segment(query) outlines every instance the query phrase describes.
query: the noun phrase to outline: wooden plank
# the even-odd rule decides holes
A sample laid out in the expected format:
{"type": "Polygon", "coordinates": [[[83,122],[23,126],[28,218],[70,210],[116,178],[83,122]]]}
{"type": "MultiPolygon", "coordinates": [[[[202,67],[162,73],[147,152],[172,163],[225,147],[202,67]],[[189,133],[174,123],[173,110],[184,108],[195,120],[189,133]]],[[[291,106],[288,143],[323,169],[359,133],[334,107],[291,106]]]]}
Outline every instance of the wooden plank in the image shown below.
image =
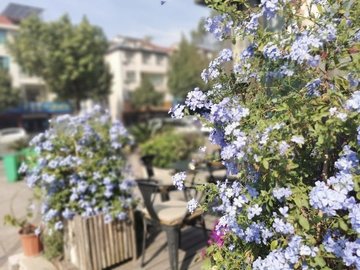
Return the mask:
{"type": "Polygon", "coordinates": [[[124,246],[125,245],[124,236],[122,230],[122,224],[120,221],[117,225],[117,235],[119,243],[120,252],[119,252],[121,260],[122,261],[126,260],[125,259],[124,246]]]}
{"type": "Polygon", "coordinates": [[[96,220],[94,216],[89,218],[89,235],[90,241],[91,257],[92,265],[93,269],[100,269],[100,267],[98,263],[98,253],[97,246],[95,241],[95,237],[96,225],[95,227],[96,220]]]}
{"type": "Polygon", "coordinates": [[[118,227],[120,223],[118,220],[114,225],[113,227],[113,231],[115,247],[115,256],[117,261],[122,261],[121,254],[121,247],[122,245],[120,237],[118,231],[118,227]]]}
{"type": "Polygon", "coordinates": [[[115,258],[114,245],[114,241],[112,231],[112,227],[113,227],[115,222],[111,222],[107,227],[108,235],[108,241],[107,245],[109,246],[109,258],[110,258],[109,262],[109,266],[114,265],[116,262],[115,258]]]}
{"type": "Polygon", "coordinates": [[[94,261],[92,245],[91,241],[92,231],[91,224],[92,218],[90,217],[88,218],[87,218],[85,223],[87,227],[87,232],[86,237],[88,244],[88,256],[89,254],[88,261],[88,265],[90,265],[90,268],[93,269],[95,268],[94,261]]]}
{"type": "Polygon", "coordinates": [[[109,225],[110,224],[104,224],[104,233],[105,237],[104,239],[105,243],[104,241],[106,252],[106,263],[107,265],[105,266],[109,266],[110,264],[110,246],[109,244],[110,240],[109,242],[110,237],[109,236],[108,229],[107,229],[109,225]]]}
{"type": "Polygon", "coordinates": [[[123,221],[122,225],[124,238],[124,249],[125,259],[126,261],[129,257],[129,249],[128,245],[129,241],[128,228],[127,223],[126,225],[123,221]]]}
{"type": "Polygon", "coordinates": [[[96,255],[96,269],[101,269],[101,254],[99,248],[100,248],[98,236],[98,220],[97,216],[95,216],[92,218],[93,222],[93,233],[94,233],[92,237],[92,243],[94,247],[96,252],[95,257],[96,255]]]}
{"type": "MultiPolygon", "coordinates": [[[[202,230],[197,228],[190,227],[186,227],[185,230],[182,230],[182,245],[179,251],[179,266],[184,265],[188,267],[193,270],[201,270],[202,261],[195,261],[202,248],[206,247],[206,241],[204,238],[202,230]]],[[[148,262],[144,269],[147,270],[154,270],[152,269],[161,270],[166,270],[170,269],[169,262],[168,252],[167,247],[162,249],[160,253],[157,253],[159,249],[164,245],[166,245],[166,236],[164,232],[161,232],[150,245],[147,249],[146,254],[146,261],[148,262]],[[151,261],[147,260],[151,259],[151,261]]],[[[134,263],[127,263],[115,269],[122,270],[130,270],[134,269],[134,263]]],[[[136,265],[140,265],[141,257],[136,261],[136,265]]]]}
{"type": "Polygon", "coordinates": [[[78,234],[79,238],[79,269],[81,270],[86,269],[86,265],[84,265],[85,261],[84,243],[83,234],[83,230],[81,224],[81,217],[77,216],[75,221],[76,223],[76,233],[78,234]]]}
{"type": "Polygon", "coordinates": [[[137,257],[137,249],[136,232],[136,225],[137,225],[135,221],[134,212],[132,209],[130,212],[131,228],[132,236],[131,240],[132,246],[132,257],[133,261],[136,261],[137,257]]]}
{"type": "Polygon", "coordinates": [[[82,248],[83,244],[81,232],[81,229],[79,225],[79,218],[77,215],[75,218],[74,216],[75,234],[77,235],[78,245],[78,251],[77,258],[78,260],[77,265],[79,268],[80,269],[84,267],[81,264],[83,260],[82,248]]]}
{"type": "Polygon", "coordinates": [[[118,222],[119,221],[114,221],[112,224],[111,228],[110,226],[111,232],[111,241],[113,245],[113,259],[115,263],[119,262],[120,260],[118,258],[118,246],[119,244],[116,238],[116,226],[118,222]]]}
{"type": "Polygon", "coordinates": [[[99,255],[101,259],[101,268],[105,268],[106,263],[105,260],[105,250],[103,238],[103,215],[99,215],[95,218],[97,218],[98,236],[99,240],[99,246],[98,251],[99,249],[99,255]]]}
{"type": "Polygon", "coordinates": [[[90,243],[91,245],[91,239],[89,231],[89,218],[84,218],[82,223],[83,227],[83,233],[85,245],[85,249],[86,263],[87,270],[94,270],[92,267],[91,259],[88,257],[91,256],[90,243]]]}

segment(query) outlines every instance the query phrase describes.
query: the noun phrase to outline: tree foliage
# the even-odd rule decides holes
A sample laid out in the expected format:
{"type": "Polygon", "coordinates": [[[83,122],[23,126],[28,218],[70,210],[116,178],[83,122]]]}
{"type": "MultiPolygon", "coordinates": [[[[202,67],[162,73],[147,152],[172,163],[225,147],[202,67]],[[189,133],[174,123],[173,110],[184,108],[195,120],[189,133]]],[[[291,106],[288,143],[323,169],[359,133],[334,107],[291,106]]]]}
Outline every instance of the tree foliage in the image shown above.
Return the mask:
{"type": "Polygon", "coordinates": [[[152,106],[158,106],[162,104],[163,100],[163,93],[157,92],[154,87],[149,78],[145,76],[141,81],[141,85],[137,88],[135,90],[130,97],[132,105],[137,109],[139,109],[144,107],[148,109],[152,106]]]}
{"type": "Polygon", "coordinates": [[[183,37],[180,43],[177,51],[171,56],[170,61],[170,69],[169,74],[168,85],[173,96],[177,98],[184,99],[189,91],[197,87],[203,87],[204,85],[201,79],[200,74],[206,66],[208,61],[204,55],[200,53],[198,48],[194,44],[189,42],[183,37]]]}
{"type": "Polygon", "coordinates": [[[111,81],[111,75],[108,67],[104,61],[104,56],[107,50],[107,41],[101,29],[90,24],[85,17],[78,25],[73,25],[66,14],[58,20],[53,22],[43,22],[40,18],[33,16],[23,21],[19,30],[14,39],[8,42],[8,48],[15,60],[22,68],[26,72],[32,75],[41,77],[45,82],[50,90],[57,94],[58,98],[75,101],[78,110],[81,101],[89,98],[97,100],[102,99],[109,94],[111,81]]]}
{"type": "Polygon", "coordinates": [[[0,69],[0,112],[8,108],[13,107],[19,104],[20,100],[20,94],[18,89],[12,87],[11,78],[7,71],[1,68],[0,69]]]}

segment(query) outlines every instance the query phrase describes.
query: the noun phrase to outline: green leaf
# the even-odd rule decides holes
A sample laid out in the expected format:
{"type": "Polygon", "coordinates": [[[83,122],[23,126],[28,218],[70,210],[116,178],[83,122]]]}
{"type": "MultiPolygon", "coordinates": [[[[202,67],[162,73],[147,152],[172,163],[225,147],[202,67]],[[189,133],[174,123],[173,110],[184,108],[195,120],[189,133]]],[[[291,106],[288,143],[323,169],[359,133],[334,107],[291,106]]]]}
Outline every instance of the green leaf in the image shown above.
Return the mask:
{"type": "Polygon", "coordinates": [[[315,258],[315,262],[318,266],[323,267],[327,264],[326,263],[324,259],[320,256],[316,256],[315,258]]]}
{"type": "Polygon", "coordinates": [[[275,250],[276,249],[278,245],[278,241],[277,240],[273,240],[270,245],[270,249],[273,250],[275,250]]]}
{"type": "Polygon", "coordinates": [[[221,256],[220,252],[216,252],[213,256],[214,260],[217,261],[222,261],[223,259],[222,254],[221,256]]]}
{"type": "Polygon", "coordinates": [[[268,160],[264,159],[262,162],[262,166],[263,165],[265,169],[269,169],[269,165],[268,160]]]}
{"type": "Polygon", "coordinates": [[[305,217],[301,216],[299,216],[299,224],[307,231],[310,229],[310,225],[308,221],[305,217]]]}
{"type": "Polygon", "coordinates": [[[347,232],[345,231],[349,231],[347,230],[349,229],[347,224],[346,223],[343,219],[339,219],[338,221],[338,225],[340,229],[341,228],[343,231],[347,232]]]}

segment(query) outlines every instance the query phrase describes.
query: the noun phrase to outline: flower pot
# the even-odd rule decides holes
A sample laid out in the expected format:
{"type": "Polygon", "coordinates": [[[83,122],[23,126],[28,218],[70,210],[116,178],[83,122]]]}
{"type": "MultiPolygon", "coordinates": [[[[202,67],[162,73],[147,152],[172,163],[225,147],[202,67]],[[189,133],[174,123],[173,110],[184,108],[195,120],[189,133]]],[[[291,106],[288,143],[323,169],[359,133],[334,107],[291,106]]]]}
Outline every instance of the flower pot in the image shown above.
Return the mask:
{"type": "Polygon", "coordinates": [[[27,256],[35,256],[39,255],[42,250],[42,247],[41,242],[39,236],[36,235],[32,233],[33,234],[22,234],[20,233],[21,242],[24,255],[27,256]]]}

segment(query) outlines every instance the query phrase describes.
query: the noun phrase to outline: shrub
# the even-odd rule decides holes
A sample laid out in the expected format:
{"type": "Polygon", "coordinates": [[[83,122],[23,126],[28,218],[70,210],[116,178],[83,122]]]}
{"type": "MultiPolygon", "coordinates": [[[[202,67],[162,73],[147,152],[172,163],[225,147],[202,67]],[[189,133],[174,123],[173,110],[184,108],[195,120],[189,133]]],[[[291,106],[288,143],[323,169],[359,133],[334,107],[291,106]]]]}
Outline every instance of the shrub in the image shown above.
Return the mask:
{"type": "Polygon", "coordinates": [[[34,137],[30,144],[37,153],[37,160],[34,166],[22,165],[21,171],[26,172],[26,180],[29,187],[41,194],[42,205],[41,209],[42,221],[46,226],[46,231],[50,234],[55,230],[61,231],[63,227],[63,220],[72,219],[76,214],[86,217],[103,213],[106,224],[114,219],[125,219],[127,210],[133,205],[131,189],[134,184],[133,180],[126,175],[124,151],[130,143],[126,129],[120,122],[111,123],[109,115],[99,107],[95,107],[92,113],[80,116],[74,116],[66,115],[58,117],[51,122],[51,127],[46,132],[34,137]]]}
{"type": "Polygon", "coordinates": [[[216,228],[217,234],[222,237],[221,244],[213,244],[207,249],[213,269],[360,269],[360,171],[358,154],[360,150],[360,99],[359,82],[360,60],[360,1],[314,0],[310,1],[263,0],[260,5],[250,5],[244,0],[228,1],[207,0],[208,4],[223,14],[207,20],[207,28],[220,40],[231,37],[234,41],[246,38],[249,45],[238,55],[230,49],[224,49],[201,75],[204,80],[214,87],[209,91],[194,90],[189,93],[184,105],[179,105],[172,109],[173,117],[180,117],[187,111],[197,113],[212,130],[210,140],[221,147],[221,158],[229,174],[237,177],[237,181],[227,181],[203,187],[207,201],[203,206],[206,210],[210,202],[217,203],[215,208],[221,216],[216,228]],[[232,71],[225,71],[224,64],[234,60],[232,71]]]}
{"type": "Polygon", "coordinates": [[[203,141],[201,137],[198,133],[176,133],[170,130],[157,135],[152,138],[146,142],[140,145],[140,148],[142,155],[154,155],[153,165],[156,167],[165,168],[170,168],[176,161],[187,160],[191,158],[192,152],[200,146],[203,141]]]}

